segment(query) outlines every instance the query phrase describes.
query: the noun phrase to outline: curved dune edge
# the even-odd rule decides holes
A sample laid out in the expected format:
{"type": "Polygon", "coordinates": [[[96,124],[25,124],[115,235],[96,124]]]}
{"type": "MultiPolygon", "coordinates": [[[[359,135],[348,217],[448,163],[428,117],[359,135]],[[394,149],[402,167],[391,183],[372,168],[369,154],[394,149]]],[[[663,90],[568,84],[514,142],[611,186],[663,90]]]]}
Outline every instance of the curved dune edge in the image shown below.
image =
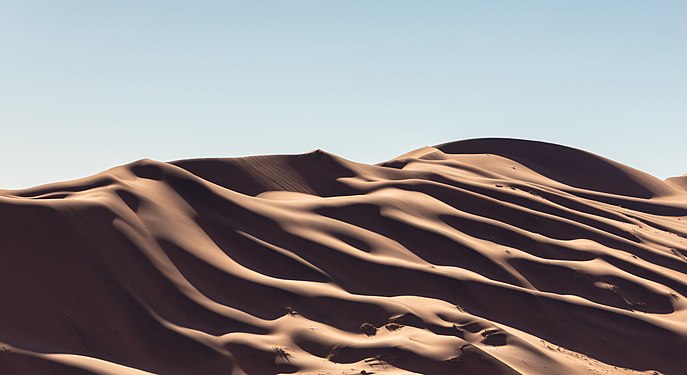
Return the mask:
{"type": "Polygon", "coordinates": [[[144,159],[88,178],[15,191],[0,191],[0,235],[2,239],[0,333],[0,373],[62,373],[269,374],[273,373],[580,374],[681,374],[687,354],[687,199],[683,176],[665,181],[591,153],[542,142],[504,139],[478,139],[422,148],[378,165],[359,164],[318,150],[307,154],[161,162],[144,159]]]}

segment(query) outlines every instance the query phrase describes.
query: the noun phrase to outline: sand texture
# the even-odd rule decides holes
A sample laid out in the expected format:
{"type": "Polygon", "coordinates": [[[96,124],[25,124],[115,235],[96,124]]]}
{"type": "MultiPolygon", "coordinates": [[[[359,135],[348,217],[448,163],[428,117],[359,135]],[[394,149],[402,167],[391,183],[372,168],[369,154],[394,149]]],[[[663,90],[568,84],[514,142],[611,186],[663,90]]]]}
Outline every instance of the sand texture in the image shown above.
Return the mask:
{"type": "Polygon", "coordinates": [[[287,373],[330,374],[687,374],[687,175],[664,180],[596,155],[562,146],[524,140],[476,139],[423,148],[378,165],[356,163],[319,150],[307,154],[161,162],[145,159],[83,179],[20,190],[0,190],[0,374],[264,374],[287,373]]]}

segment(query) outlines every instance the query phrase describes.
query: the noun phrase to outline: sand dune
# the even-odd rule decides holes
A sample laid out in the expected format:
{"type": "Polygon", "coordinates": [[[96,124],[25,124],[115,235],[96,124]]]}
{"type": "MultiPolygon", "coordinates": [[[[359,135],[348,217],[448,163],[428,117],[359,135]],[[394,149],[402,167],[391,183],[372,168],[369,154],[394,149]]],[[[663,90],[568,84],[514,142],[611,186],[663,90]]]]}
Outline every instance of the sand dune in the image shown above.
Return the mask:
{"type": "Polygon", "coordinates": [[[663,181],[635,169],[583,151],[540,142],[500,139],[477,139],[423,148],[378,165],[359,164],[319,150],[301,155],[189,160],[166,163],[145,159],[84,179],[15,191],[0,191],[0,299],[0,374],[138,374],[262,374],[285,373],[337,374],[655,374],[685,374],[687,354],[687,183],[684,176],[663,181]]]}

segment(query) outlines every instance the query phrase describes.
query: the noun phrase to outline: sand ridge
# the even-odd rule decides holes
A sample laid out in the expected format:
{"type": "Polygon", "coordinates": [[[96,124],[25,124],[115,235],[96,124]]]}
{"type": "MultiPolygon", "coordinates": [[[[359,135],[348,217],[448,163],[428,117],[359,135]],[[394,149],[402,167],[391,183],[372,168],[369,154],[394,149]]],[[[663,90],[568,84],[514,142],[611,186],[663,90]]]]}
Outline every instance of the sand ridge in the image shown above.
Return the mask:
{"type": "Polygon", "coordinates": [[[377,165],[359,164],[319,150],[304,154],[161,162],[145,159],[79,180],[14,191],[0,191],[1,297],[6,304],[0,311],[0,373],[64,373],[263,374],[286,373],[339,374],[383,373],[464,374],[681,374],[687,355],[687,192],[684,175],[664,181],[632,168],[587,152],[542,142],[507,139],[475,139],[422,148],[377,165]]]}

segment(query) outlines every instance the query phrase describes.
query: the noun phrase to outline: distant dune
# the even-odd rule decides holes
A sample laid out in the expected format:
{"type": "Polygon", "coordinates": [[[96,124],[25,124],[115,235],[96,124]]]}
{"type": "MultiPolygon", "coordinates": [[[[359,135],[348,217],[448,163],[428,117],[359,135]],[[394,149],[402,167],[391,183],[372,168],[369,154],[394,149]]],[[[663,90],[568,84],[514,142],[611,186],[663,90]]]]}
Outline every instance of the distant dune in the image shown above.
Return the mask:
{"type": "Polygon", "coordinates": [[[79,180],[14,191],[0,191],[0,374],[264,374],[287,373],[332,374],[687,374],[687,176],[663,180],[591,153],[547,143],[505,139],[475,139],[422,148],[378,165],[359,164],[319,150],[306,154],[162,162],[142,160],[79,180]]]}

